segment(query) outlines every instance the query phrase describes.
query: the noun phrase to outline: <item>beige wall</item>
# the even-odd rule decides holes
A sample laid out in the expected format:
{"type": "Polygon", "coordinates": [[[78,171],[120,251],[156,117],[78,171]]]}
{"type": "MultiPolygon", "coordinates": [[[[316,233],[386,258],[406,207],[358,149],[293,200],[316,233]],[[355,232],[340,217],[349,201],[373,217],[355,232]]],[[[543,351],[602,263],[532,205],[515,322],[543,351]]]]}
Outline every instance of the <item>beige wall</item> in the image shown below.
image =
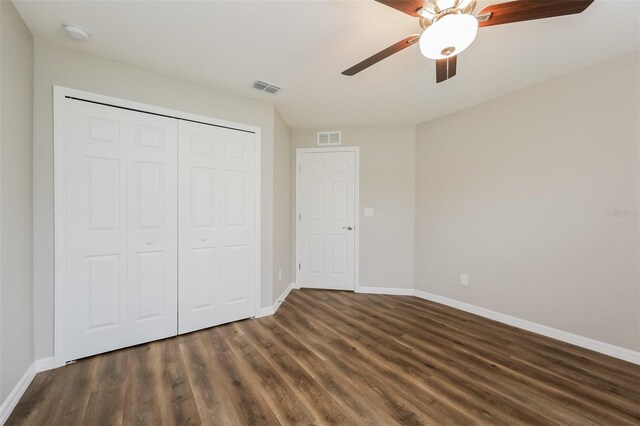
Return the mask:
{"type": "Polygon", "coordinates": [[[274,218],[273,241],[273,301],[275,302],[293,280],[291,276],[292,263],[291,258],[291,208],[292,204],[291,187],[291,166],[292,152],[291,130],[279,112],[276,109],[274,127],[274,187],[273,214],[274,218]]]}
{"type": "MultiPolygon", "coordinates": [[[[402,288],[414,288],[414,246],[415,126],[390,126],[384,127],[320,129],[321,130],[342,130],[342,146],[360,146],[360,286],[367,287],[402,288]],[[374,217],[364,217],[363,212],[365,206],[374,208],[374,217]]],[[[316,130],[293,130],[293,151],[294,158],[292,168],[295,187],[295,148],[316,148],[316,130]]]]}
{"type": "Polygon", "coordinates": [[[33,38],[10,1],[0,1],[0,90],[1,94],[0,117],[0,268],[0,402],[4,401],[13,388],[34,361],[33,342],[32,233],[32,139],[33,117],[33,38]]]}
{"type": "Polygon", "coordinates": [[[640,206],[639,122],[640,112],[640,71],[638,54],[633,54],[579,71],[421,125],[417,128],[416,243],[416,288],[422,290],[633,350],[640,350],[640,220],[637,213],[640,206]],[[609,217],[607,210],[628,209],[628,217],[609,217]],[[469,287],[459,285],[459,273],[469,273],[469,287]]]}
{"type": "Polygon", "coordinates": [[[273,206],[274,108],[271,104],[219,92],[213,89],[89,54],[52,45],[36,39],[35,48],[35,115],[34,138],[34,235],[35,347],[37,359],[53,355],[53,247],[54,243],[53,190],[53,153],[52,86],[58,85],[203,115],[256,126],[262,128],[262,230],[261,234],[262,260],[262,284],[261,303],[263,307],[272,305],[273,251],[273,206]]]}

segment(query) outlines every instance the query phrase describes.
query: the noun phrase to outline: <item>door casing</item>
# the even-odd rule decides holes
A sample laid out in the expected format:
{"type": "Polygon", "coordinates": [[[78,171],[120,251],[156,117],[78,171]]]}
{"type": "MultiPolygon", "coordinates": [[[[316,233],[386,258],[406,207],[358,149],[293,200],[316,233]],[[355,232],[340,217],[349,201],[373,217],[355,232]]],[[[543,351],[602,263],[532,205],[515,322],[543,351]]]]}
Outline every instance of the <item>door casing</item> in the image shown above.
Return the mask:
{"type": "Polygon", "coordinates": [[[301,254],[300,250],[302,239],[300,225],[301,203],[301,158],[302,154],[309,153],[354,152],[355,158],[355,193],[354,208],[355,212],[354,225],[354,291],[359,293],[359,262],[360,218],[359,195],[360,165],[360,151],[359,146],[351,146],[349,147],[317,148],[300,148],[296,149],[296,164],[295,168],[296,178],[296,213],[294,219],[296,224],[295,231],[296,253],[295,272],[297,288],[304,288],[306,284],[302,281],[299,265],[301,261],[301,254]]]}

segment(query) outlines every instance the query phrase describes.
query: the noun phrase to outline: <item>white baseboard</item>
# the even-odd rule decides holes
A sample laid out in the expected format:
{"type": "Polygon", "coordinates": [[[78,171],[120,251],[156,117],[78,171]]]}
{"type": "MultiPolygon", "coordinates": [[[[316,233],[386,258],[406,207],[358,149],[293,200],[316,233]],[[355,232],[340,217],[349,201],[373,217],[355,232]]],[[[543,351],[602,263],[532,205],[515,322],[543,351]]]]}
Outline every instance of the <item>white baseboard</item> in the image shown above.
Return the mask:
{"type": "Polygon", "coordinates": [[[256,318],[260,318],[268,316],[273,315],[274,311],[272,306],[268,306],[270,307],[262,307],[259,312],[255,317],[256,318]]]}
{"type": "Polygon", "coordinates": [[[415,291],[412,289],[395,288],[373,287],[359,287],[354,291],[357,293],[375,294],[390,295],[413,296],[415,291]]]}
{"type": "Polygon", "coordinates": [[[50,370],[55,367],[52,357],[38,359],[32,364],[29,367],[22,376],[9,395],[4,401],[0,407],[0,425],[3,425],[7,420],[18,403],[38,372],[50,370]]]}
{"type": "MultiPolygon", "coordinates": [[[[360,293],[394,295],[411,295],[458,309],[555,339],[640,365],[640,352],[634,351],[536,323],[445,297],[418,290],[409,289],[372,287],[361,287],[356,291],[360,293]]],[[[4,424],[37,373],[54,368],[54,357],[50,357],[37,360],[29,367],[0,407],[0,425],[4,424]]],[[[295,283],[291,283],[273,305],[262,309],[256,318],[273,315],[278,309],[292,290],[298,288],[295,283]]]]}
{"type": "Polygon", "coordinates": [[[35,376],[36,372],[36,363],[33,363],[25,372],[0,407],[0,425],[4,425],[24,393],[35,376]]]}
{"type": "MultiPolygon", "coordinates": [[[[610,344],[540,324],[508,315],[470,304],[419,290],[403,288],[368,287],[359,287],[355,293],[413,296],[445,305],[471,313],[535,333],[594,351],[640,365],[640,352],[635,351],[610,344]]],[[[299,288],[292,284],[281,298],[285,298],[291,288],[299,288]]],[[[274,308],[269,308],[269,316],[277,310],[274,304],[274,308]]]]}
{"type": "Polygon", "coordinates": [[[414,290],[414,295],[420,298],[442,304],[487,318],[506,324],[565,342],[633,363],[640,364],[640,352],[634,351],[557,329],[490,310],[463,302],[419,290],[414,290]]]}
{"type": "Polygon", "coordinates": [[[20,399],[37,373],[55,368],[53,357],[47,357],[35,361],[27,370],[15,386],[9,395],[0,407],[0,425],[3,425],[9,417],[11,413],[18,403],[20,399]]]}
{"type": "Polygon", "coordinates": [[[274,315],[276,313],[278,309],[288,296],[291,291],[296,288],[295,283],[290,283],[288,287],[284,290],[280,297],[278,298],[274,304],[273,311],[274,315]]]}
{"type": "Polygon", "coordinates": [[[484,308],[441,296],[419,290],[398,288],[370,287],[360,287],[355,291],[359,293],[414,296],[445,305],[471,313],[535,333],[594,351],[640,365],[640,352],[635,351],[610,344],[526,320],[497,312],[484,308]]]}
{"type": "Polygon", "coordinates": [[[290,291],[299,287],[296,287],[295,283],[291,283],[283,292],[278,298],[272,306],[261,308],[261,309],[258,315],[256,315],[256,318],[259,318],[275,314],[279,307],[284,302],[290,291]]]}
{"type": "Polygon", "coordinates": [[[36,372],[37,373],[49,370],[55,368],[55,366],[54,357],[46,357],[48,358],[44,358],[36,360],[35,364],[36,372]]]}

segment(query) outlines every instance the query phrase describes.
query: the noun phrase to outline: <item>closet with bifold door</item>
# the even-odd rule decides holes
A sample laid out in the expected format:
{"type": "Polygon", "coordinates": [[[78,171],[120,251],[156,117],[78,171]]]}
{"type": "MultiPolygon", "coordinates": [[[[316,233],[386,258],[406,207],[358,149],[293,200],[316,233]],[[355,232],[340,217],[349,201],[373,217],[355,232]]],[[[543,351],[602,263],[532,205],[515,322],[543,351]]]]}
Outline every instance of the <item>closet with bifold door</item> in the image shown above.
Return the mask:
{"type": "Polygon", "coordinates": [[[56,238],[55,352],[56,364],[254,316],[258,294],[259,252],[259,154],[258,139],[254,131],[209,124],[119,105],[97,102],[85,93],[86,98],[59,96],[56,105],[55,170],[56,238]]]}

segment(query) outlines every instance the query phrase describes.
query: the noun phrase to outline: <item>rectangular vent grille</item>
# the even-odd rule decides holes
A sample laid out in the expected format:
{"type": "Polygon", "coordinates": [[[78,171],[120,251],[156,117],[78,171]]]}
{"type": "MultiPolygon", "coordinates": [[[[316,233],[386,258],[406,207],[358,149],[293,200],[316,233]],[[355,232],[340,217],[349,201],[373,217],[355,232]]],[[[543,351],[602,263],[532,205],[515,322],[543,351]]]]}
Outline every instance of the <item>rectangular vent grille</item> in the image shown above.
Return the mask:
{"type": "Polygon", "coordinates": [[[337,131],[332,131],[330,132],[318,132],[317,137],[317,143],[319,146],[336,145],[341,145],[341,132],[337,131]]]}
{"type": "Polygon", "coordinates": [[[253,82],[252,87],[258,90],[266,92],[271,94],[275,94],[282,90],[283,88],[279,86],[266,82],[258,80],[253,82]]]}

